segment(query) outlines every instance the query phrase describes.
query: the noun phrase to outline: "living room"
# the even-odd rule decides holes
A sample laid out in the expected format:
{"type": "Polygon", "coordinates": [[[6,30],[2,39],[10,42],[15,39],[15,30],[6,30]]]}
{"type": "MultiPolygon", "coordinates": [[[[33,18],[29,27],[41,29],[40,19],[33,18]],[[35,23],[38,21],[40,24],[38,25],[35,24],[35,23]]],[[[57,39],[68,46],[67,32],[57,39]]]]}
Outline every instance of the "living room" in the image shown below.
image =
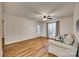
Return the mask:
{"type": "MultiPolygon", "coordinates": [[[[1,53],[2,56],[7,57],[19,57],[17,56],[22,57],[26,57],[24,56],[29,57],[58,57],[56,56],[61,57],[74,57],[78,56],[78,47],[79,37],[78,39],[79,31],[79,3],[73,2],[60,2],[62,3],[58,2],[3,2],[5,3],[0,3],[3,7],[2,11],[1,11],[2,15],[0,14],[2,19],[2,23],[1,23],[3,28],[2,35],[3,40],[1,41],[3,41],[2,46],[3,44],[3,53],[1,53]]],[[[1,6],[0,8],[1,9],[1,6]]]]}

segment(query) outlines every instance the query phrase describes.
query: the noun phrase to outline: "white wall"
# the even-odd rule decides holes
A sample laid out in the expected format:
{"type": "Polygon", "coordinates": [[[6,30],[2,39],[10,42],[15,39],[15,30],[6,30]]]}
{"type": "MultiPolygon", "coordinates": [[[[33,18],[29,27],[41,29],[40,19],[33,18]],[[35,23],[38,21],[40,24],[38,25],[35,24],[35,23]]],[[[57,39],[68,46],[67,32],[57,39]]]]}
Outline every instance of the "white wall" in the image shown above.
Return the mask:
{"type": "Polygon", "coordinates": [[[4,14],[5,26],[5,35],[6,39],[5,44],[8,44],[13,43],[19,41],[25,40],[33,38],[38,37],[38,34],[36,33],[37,29],[36,26],[37,28],[37,24],[39,24],[39,22],[32,20],[30,20],[16,16],[15,16],[8,14],[4,14]]]}
{"type": "Polygon", "coordinates": [[[0,55],[1,57],[2,55],[2,7],[1,6],[2,6],[0,1],[0,55]]]}
{"type": "Polygon", "coordinates": [[[73,33],[73,17],[71,16],[67,17],[65,17],[57,20],[61,21],[60,22],[60,33],[73,33]]]}
{"type": "Polygon", "coordinates": [[[39,34],[43,37],[46,37],[46,22],[42,22],[40,23],[41,29],[41,34],[39,34]]]}
{"type": "Polygon", "coordinates": [[[77,37],[78,41],[79,39],[79,35],[78,37],[79,33],[77,32],[76,31],[76,22],[79,18],[79,3],[75,3],[74,12],[73,16],[74,24],[74,32],[77,37]]]}

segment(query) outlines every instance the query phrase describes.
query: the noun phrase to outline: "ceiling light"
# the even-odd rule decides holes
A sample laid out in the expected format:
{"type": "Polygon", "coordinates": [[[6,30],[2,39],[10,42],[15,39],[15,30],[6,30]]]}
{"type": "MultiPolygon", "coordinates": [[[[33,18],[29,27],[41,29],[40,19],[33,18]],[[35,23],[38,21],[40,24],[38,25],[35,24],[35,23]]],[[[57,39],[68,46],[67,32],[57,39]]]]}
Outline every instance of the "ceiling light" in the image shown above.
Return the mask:
{"type": "Polygon", "coordinates": [[[48,19],[44,18],[43,20],[46,21],[48,19]]]}

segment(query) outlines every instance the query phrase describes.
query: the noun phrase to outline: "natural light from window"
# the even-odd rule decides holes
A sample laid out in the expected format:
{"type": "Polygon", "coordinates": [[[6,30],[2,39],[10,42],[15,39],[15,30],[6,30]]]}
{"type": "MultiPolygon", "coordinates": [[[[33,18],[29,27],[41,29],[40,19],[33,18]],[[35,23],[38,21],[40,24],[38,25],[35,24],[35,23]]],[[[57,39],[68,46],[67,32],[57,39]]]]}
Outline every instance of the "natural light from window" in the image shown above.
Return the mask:
{"type": "Polygon", "coordinates": [[[48,23],[48,37],[50,38],[54,38],[56,33],[56,22],[52,22],[54,23],[48,23]]]}

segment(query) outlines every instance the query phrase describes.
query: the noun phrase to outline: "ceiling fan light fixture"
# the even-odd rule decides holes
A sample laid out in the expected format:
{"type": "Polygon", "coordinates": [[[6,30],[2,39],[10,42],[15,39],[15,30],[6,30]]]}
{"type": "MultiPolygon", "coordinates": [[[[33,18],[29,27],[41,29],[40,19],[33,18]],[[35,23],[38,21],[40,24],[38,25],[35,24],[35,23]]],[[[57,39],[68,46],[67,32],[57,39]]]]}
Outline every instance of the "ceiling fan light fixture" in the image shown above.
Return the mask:
{"type": "Polygon", "coordinates": [[[48,19],[44,18],[43,20],[46,21],[48,19]]]}

